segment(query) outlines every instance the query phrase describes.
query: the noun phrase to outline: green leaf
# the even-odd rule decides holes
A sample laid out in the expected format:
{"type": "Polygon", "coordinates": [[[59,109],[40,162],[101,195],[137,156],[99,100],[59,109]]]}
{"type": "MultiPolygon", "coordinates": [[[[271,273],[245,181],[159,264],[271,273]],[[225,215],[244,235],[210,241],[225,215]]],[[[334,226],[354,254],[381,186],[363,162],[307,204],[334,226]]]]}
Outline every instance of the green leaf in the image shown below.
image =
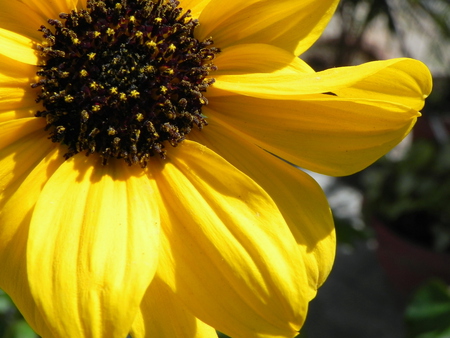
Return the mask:
{"type": "Polygon", "coordinates": [[[407,328],[408,338],[450,338],[450,290],[448,286],[442,282],[437,280],[432,280],[416,292],[411,302],[406,309],[405,317],[407,328]]]}
{"type": "Polygon", "coordinates": [[[35,338],[37,337],[35,333],[34,332],[24,320],[17,320],[10,326],[8,332],[6,333],[5,338],[35,338]]]}
{"type": "Polygon", "coordinates": [[[5,313],[9,310],[12,305],[12,303],[9,297],[4,291],[0,290],[0,315],[1,315],[5,313]]]}

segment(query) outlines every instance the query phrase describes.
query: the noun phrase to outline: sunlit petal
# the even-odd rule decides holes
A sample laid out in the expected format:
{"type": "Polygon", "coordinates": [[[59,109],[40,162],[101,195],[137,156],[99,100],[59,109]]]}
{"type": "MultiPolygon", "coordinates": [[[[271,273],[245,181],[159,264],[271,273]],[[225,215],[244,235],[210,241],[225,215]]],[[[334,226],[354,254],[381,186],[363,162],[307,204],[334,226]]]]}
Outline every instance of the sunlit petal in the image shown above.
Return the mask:
{"type": "MultiPolygon", "coordinates": [[[[299,95],[326,93],[331,92],[345,97],[383,100],[405,105],[417,110],[421,109],[424,103],[424,99],[428,96],[431,90],[431,76],[425,65],[419,61],[408,59],[394,59],[390,60],[370,62],[358,66],[335,68],[316,73],[299,73],[300,61],[295,60],[287,67],[277,70],[268,68],[266,63],[262,63],[258,61],[252,61],[251,67],[255,73],[243,74],[221,75],[217,76],[214,88],[234,93],[256,97],[282,100],[292,98],[302,99],[299,95]],[[258,67],[261,69],[259,73],[254,70],[258,67]],[[415,72],[409,72],[412,68],[415,72]]],[[[217,95],[227,95],[221,91],[212,94],[217,95]]]]}
{"type": "Polygon", "coordinates": [[[121,162],[102,167],[96,166],[93,158],[87,159],[83,156],[75,156],[72,160],[64,162],[48,180],[39,196],[31,221],[27,251],[27,268],[32,294],[52,331],[58,337],[126,337],[136,314],[143,296],[154,274],[158,259],[159,235],[159,217],[156,203],[148,203],[156,192],[149,180],[136,168],[132,168],[121,162]]]}
{"type": "Polygon", "coordinates": [[[307,288],[308,278],[305,272],[302,247],[297,246],[295,240],[276,206],[266,193],[250,179],[205,147],[193,142],[184,142],[155,176],[162,197],[161,216],[164,235],[163,250],[158,274],[183,301],[197,318],[231,336],[254,337],[269,337],[294,335],[304,320],[307,303],[315,294],[315,289],[307,288]]]}
{"type": "Polygon", "coordinates": [[[216,45],[223,48],[238,44],[253,43],[261,43],[270,44],[284,49],[293,55],[298,56],[312,45],[321,34],[333,14],[338,2],[337,0],[326,0],[320,1],[312,0],[300,1],[284,0],[274,1],[260,0],[242,1],[234,0],[225,2],[221,0],[211,0],[200,15],[200,20],[203,24],[198,28],[197,32],[200,39],[212,36],[216,45]]]}
{"type": "Polygon", "coordinates": [[[232,128],[216,120],[213,112],[208,120],[210,128],[203,131],[194,133],[193,138],[216,152],[228,160],[232,164],[254,179],[274,200],[295,237],[298,244],[306,248],[305,265],[309,270],[308,274],[312,287],[316,287],[324,282],[330,271],[334,260],[335,246],[334,223],[324,193],[318,185],[310,176],[263,150],[252,142],[253,140],[240,131],[232,128]]]}
{"type": "Polygon", "coordinates": [[[4,55],[14,60],[16,60],[25,64],[34,65],[38,64],[38,59],[37,54],[33,48],[34,42],[30,39],[20,34],[4,29],[0,27],[0,40],[2,45],[2,49],[0,50],[0,54],[4,55]]]}
{"type": "MultiPolygon", "coordinates": [[[[15,134],[20,142],[13,143],[6,147],[0,149],[0,181],[2,185],[6,183],[9,185],[0,187],[3,193],[0,202],[0,260],[2,264],[0,271],[0,287],[9,294],[31,327],[43,337],[53,337],[32,296],[29,287],[26,260],[26,246],[28,238],[29,225],[33,209],[44,184],[63,161],[60,153],[54,149],[53,145],[46,140],[46,136],[40,138],[33,131],[21,139],[20,135],[25,132],[25,128],[15,134]]],[[[4,128],[0,126],[1,133],[5,132],[4,128]]]]}

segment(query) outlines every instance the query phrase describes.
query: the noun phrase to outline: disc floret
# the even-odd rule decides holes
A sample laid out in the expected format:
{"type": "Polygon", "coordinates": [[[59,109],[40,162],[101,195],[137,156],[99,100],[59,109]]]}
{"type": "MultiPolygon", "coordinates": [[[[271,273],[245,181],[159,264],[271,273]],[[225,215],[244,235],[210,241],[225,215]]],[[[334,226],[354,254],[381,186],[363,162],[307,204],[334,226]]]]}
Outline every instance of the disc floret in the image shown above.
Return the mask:
{"type": "Polygon", "coordinates": [[[99,153],[105,165],[112,158],[122,158],[129,164],[139,164],[145,168],[150,157],[157,154],[165,159],[167,143],[174,146],[182,142],[194,126],[201,129],[208,124],[201,112],[202,106],[208,103],[203,93],[215,81],[208,74],[217,68],[211,63],[219,49],[213,46],[212,38],[199,42],[193,35],[198,22],[191,18],[189,9],[183,13],[178,1],[125,0],[119,1],[107,0],[103,1],[89,0],[86,9],[60,14],[60,20],[49,19],[50,28],[40,26],[45,40],[38,48],[44,61],[37,73],[41,80],[31,86],[42,88],[37,100],[46,110],[38,111],[36,116],[46,118],[51,141],[67,145],[66,159],[80,152],[99,153]]]}

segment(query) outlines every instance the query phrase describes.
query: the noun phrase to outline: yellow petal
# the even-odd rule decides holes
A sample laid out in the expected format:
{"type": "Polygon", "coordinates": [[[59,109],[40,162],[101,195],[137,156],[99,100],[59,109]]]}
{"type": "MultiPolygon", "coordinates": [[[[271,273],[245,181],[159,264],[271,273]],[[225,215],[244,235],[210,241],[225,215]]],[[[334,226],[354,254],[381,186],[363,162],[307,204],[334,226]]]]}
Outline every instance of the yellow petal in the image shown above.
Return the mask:
{"type": "Polygon", "coordinates": [[[419,113],[411,108],[387,102],[357,99],[343,99],[329,95],[321,95],[302,100],[264,100],[241,96],[215,97],[205,111],[206,116],[213,116],[219,123],[241,131],[253,143],[284,159],[301,167],[325,174],[338,176],[351,174],[364,168],[386,153],[406,136],[414,124],[419,113]]]}
{"type": "Polygon", "coordinates": [[[123,160],[112,162],[107,166],[101,166],[100,161],[94,156],[87,158],[83,155],[77,155],[62,164],[46,183],[36,204],[31,221],[27,249],[27,267],[31,292],[54,335],[60,337],[126,337],[137,313],[143,296],[154,275],[158,259],[159,243],[159,217],[155,197],[155,190],[149,179],[142,172],[142,168],[128,167],[123,160]]]}
{"type": "Polygon", "coordinates": [[[0,110],[0,123],[12,120],[16,120],[17,119],[33,117],[33,116],[35,112],[31,109],[18,109],[14,110],[0,110]]]}
{"type": "Polygon", "coordinates": [[[211,0],[182,0],[180,1],[180,5],[179,7],[183,8],[184,11],[189,10],[191,10],[191,14],[193,18],[197,19],[200,15],[204,8],[208,5],[211,0]]]}
{"type": "Polygon", "coordinates": [[[10,31],[18,33],[31,39],[37,42],[41,41],[43,33],[38,31],[39,27],[46,24],[46,20],[27,5],[18,1],[10,1],[6,0],[1,2],[0,21],[0,27],[1,27],[10,31]]]}
{"type": "Polygon", "coordinates": [[[36,74],[36,67],[31,65],[27,65],[0,54],[0,123],[15,118],[28,117],[33,116],[36,111],[43,108],[41,105],[36,104],[35,100],[37,96],[37,90],[31,88],[30,83],[36,74]]]}
{"type": "Polygon", "coordinates": [[[394,59],[392,60],[375,62],[355,67],[334,68],[317,74],[320,76],[324,76],[331,79],[335,77],[340,79],[348,74],[360,72],[365,73],[372,68],[375,71],[360,81],[356,81],[350,86],[345,86],[337,89],[333,92],[340,97],[349,99],[353,98],[357,98],[390,102],[406,106],[418,111],[424,107],[424,99],[431,93],[432,87],[432,79],[431,74],[427,67],[420,61],[409,59],[394,59]]]}
{"type": "Polygon", "coordinates": [[[307,253],[304,257],[311,286],[316,288],[324,282],[332,267],[336,248],[334,225],[331,213],[325,196],[322,190],[318,185],[309,175],[268,153],[249,141],[246,135],[217,121],[213,112],[208,119],[208,127],[199,132],[194,132],[191,136],[196,140],[210,148],[253,179],[273,198],[289,226],[299,245],[305,247],[307,253]]]}
{"type": "MultiPolygon", "coordinates": [[[[43,147],[46,145],[43,138],[39,139],[34,134],[22,141],[2,149],[2,155],[0,158],[1,169],[0,174],[0,181],[2,192],[0,203],[2,224],[8,225],[0,227],[0,232],[2,240],[0,247],[2,251],[5,245],[16,236],[17,231],[24,219],[29,219],[43,186],[52,173],[62,162],[62,156],[57,150],[51,147],[43,147]],[[60,158],[55,155],[56,151],[60,158]]],[[[1,269],[0,274],[0,281],[5,282],[2,278],[4,273],[8,273],[7,269],[1,269]]],[[[28,232],[28,228],[22,231],[28,232]]],[[[1,260],[3,263],[7,260],[1,260]]]]}
{"type": "Polygon", "coordinates": [[[233,46],[223,49],[218,55],[214,62],[218,70],[210,74],[217,80],[221,81],[221,79],[231,75],[236,75],[258,73],[272,73],[280,70],[294,75],[298,78],[302,74],[315,73],[313,69],[303,61],[285,50],[266,44],[240,44],[242,45],[233,46]]]}
{"type": "Polygon", "coordinates": [[[6,148],[13,143],[17,143],[17,146],[20,147],[22,142],[24,142],[28,139],[40,139],[46,134],[42,131],[45,127],[45,119],[38,119],[34,117],[30,118],[18,119],[0,123],[0,133],[2,142],[0,144],[1,155],[5,157],[7,153],[6,148]]]}
{"type": "Polygon", "coordinates": [[[171,338],[175,337],[180,338],[217,338],[216,330],[195,318],[167,286],[157,277],[155,277],[148,289],[141,304],[140,312],[136,318],[131,334],[133,338],[157,337],[158,338],[171,338]]]}
{"type": "MultiPolygon", "coordinates": [[[[5,51],[0,51],[0,88],[7,87],[15,87],[23,89],[27,89],[30,88],[30,84],[36,77],[37,66],[33,65],[24,64],[15,58],[8,57],[1,54],[5,51]]],[[[0,96],[0,100],[2,100],[4,96],[0,96]]]]}
{"type": "MultiPolygon", "coordinates": [[[[4,193],[0,203],[0,261],[2,265],[0,272],[0,288],[4,289],[11,297],[31,327],[43,337],[53,337],[33,299],[29,288],[26,262],[26,245],[28,238],[29,224],[34,206],[45,183],[63,160],[62,155],[55,150],[51,150],[53,145],[47,140],[47,136],[39,138],[35,133],[25,133],[25,137],[18,137],[18,141],[0,150],[0,190],[4,193]]],[[[18,135],[23,133],[24,129],[16,131],[18,135]]],[[[3,135],[4,129],[0,126],[0,134],[3,135]]]]}
{"type": "Polygon", "coordinates": [[[297,244],[281,214],[272,200],[257,184],[209,149],[194,142],[186,141],[175,149],[171,149],[169,157],[160,168],[154,166],[154,173],[162,198],[160,204],[163,235],[162,240],[161,263],[158,267],[158,275],[184,303],[194,315],[209,325],[231,336],[240,337],[266,337],[293,336],[303,323],[306,314],[308,301],[315,295],[315,289],[310,288],[304,258],[305,252],[297,244]]]}
{"type": "MultiPolygon", "coordinates": [[[[296,98],[300,95],[314,94],[332,92],[345,97],[386,100],[405,105],[417,110],[421,109],[425,98],[430,93],[432,80],[428,68],[420,61],[409,59],[393,59],[391,60],[370,62],[358,66],[335,68],[316,73],[299,73],[299,61],[295,60],[283,69],[270,69],[265,65],[260,67],[260,73],[255,73],[231,75],[219,74],[215,76],[216,82],[209,92],[207,97],[227,94],[220,91],[214,92],[214,88],[233,93],[263,98],[280,99],[296,98]]],[[[249,66],[254,69],[263,63],[254,60],[249,66]]],[[[269,59],[276,55],[274,50],[269,57],[269,59]]]]}
{"type": "Polygon", "coordinates": [[[86,9],[87,0],[64,0],[63,6],[68,9],[66,10],[78,9],[86,9]]]}
{"type": "MultiPolygon", "coordinates": [[[[71,10],[77,8],[78,0],[56,0],[52,1],[32,0],[19,0],[27,6],[34,12],[42,18],[41,24],[46,24],[48,19],[58,19],[59,14],[62,12],[67,13],[71,10]]],[[[36,29],[40,28],[38,26],[36,29]]]]}
{"type": "Polygon", "coordinates": [[[0,123],[14,119],[17,119],[25,117],[31,117],[45,123],[45,119],[41,118],[37,119],[34,116],[37,111],[42,109],[41,105],[36,104],[35,99],[37,97],[31,88],[12,87],[0,86],[0,123]]]}
{"type": "MultiPolygon", "coordinates": [[[[36,123],[36,119],[21,119],[0,124],[0,135],[2,135],[2,142],[0,148],[0,210],[2,217],[7,217],[11,221],[3,223],[8,225],[0,227],[1,235],[11,239],[16,230],[17,224],[21,222],[22,217],[30,213],[34,203],[27,203],[28,198],[24,198],[21,203],[16,203],[12,205],[14,212],[8,212],[4,206],[9,200],[16,198],[16,192],[20,193],[24,182],[33,170],[38,165],[55,149],[54,145],[47,139],[47,135],[41,131],[42,126],[40,123],[36,123]]],[[[30,191],[29,196],[32,200],[37,198],[30,191]]],[[[3,236],[3,238],[2,244],[9,242],[3,236]]],[[[31,185],[40,187],[38,183],[31,185]]],[[[0,269],[2,273],[5,269],[0,269]]],[[[33,190],[31,186],[29,190],[33,190]]]]}
{"type": "Polygon", "coordinates": [[[34,65],[38,65],[38,57],[36,51],[32,48],[34,48],[35,44],[31,39],[20,34],[1,28],[0,29],[0,46],[1,44],[0,54],[4,55],[14,60],[16,60],[25,64],[34,65]]]}
{"type": "Polygon", "coordinates": [[[320,1],[312,0],[295,1],[289,0],[267,1],[262,0],[232,1],[212,0],[204,9],[199,18],[200,25],[195,34],[201,39],[212,37],[217,47],[224,48],[237,44],[250,43],[262,43],[274,45],[284,49],[290,53],[297,56],[310,47],[321,34],[333,14],[338,2],[337,0],[324,0],[320,1]]]}
{"type": "MultiPolygon", "coordinates": [[[[76,8],[81,9],[86,9],[87,7],[87,0],[72,0],[73,3],[76,3],[76,8]]],[[[70,8],[74,5],[68,7],[70,7],[70,8]]]]}

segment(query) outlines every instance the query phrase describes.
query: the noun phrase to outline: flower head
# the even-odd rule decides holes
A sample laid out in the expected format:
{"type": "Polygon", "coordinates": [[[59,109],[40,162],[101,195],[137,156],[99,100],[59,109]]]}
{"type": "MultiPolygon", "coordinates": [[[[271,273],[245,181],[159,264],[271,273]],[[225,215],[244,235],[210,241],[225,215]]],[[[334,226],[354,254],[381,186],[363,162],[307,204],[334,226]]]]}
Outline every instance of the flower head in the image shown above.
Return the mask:
{"type": "Polygon", "coordinates": [[[307,169],[330,175],[347,175],[366,167],[395,146],[410,131],[431,88],[431,77],[423,63],[408,59],[387,60],[316,73],[298,57],[319,37],[339,1],[131,0],[56,0],[48,3],[40,0],[0,1],[0,264],[0,287],[9,294],[35,331],[44,337],[213,337],[215,328],[234,337],[294,337],[305,320],[307,306],[330,271],[334,259],[335,242],[333,222],[324,194],[309,176],[279,158],[307,169]]]}

